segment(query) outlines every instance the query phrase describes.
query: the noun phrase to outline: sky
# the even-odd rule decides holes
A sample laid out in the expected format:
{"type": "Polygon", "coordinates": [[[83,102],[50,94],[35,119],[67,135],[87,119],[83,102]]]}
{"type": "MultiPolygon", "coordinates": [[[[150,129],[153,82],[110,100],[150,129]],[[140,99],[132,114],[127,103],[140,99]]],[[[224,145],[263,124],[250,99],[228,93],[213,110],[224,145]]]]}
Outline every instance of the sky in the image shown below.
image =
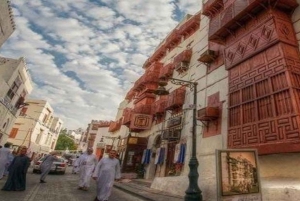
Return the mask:
{"type": "Polygon", "coordinates": [[[151,56],[157,46],[176,26],[187,14],[194,14],[201,9],[201,0],[49,0],[11,0],[16,26],[16,30],[0,49],[0,55],[5,57],[14,58],[25,57],[26,61],[33,83],[33,88],[30,98],[47,100],[54,110],[54,115],[64,120],[64,127],[69,129],[86,128],[88,123],[92,120],[115,120],[119,105],[124,99],[126,94],[133,84],[144,72],[142,66],[147,58],[151,56]]]}

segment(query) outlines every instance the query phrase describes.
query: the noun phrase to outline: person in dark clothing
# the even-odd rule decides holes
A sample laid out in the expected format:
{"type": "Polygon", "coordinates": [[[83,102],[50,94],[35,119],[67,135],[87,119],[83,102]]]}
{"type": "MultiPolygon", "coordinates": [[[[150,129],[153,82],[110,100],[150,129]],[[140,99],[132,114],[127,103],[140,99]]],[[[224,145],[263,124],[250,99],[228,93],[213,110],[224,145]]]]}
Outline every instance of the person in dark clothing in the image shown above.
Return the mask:
{"type": "Polygon", "coordinates": [[[9,173],[8,178],[5,184],[2,189],[2,190],[7,191],[24,191],[26,188],[26,175],[28,168],[30,165],[30,158],[26,156],[27,149],[26,147],[22,147],[20,151],[20,154],[14,158],[11,164],[8,169],[9,173]]]}

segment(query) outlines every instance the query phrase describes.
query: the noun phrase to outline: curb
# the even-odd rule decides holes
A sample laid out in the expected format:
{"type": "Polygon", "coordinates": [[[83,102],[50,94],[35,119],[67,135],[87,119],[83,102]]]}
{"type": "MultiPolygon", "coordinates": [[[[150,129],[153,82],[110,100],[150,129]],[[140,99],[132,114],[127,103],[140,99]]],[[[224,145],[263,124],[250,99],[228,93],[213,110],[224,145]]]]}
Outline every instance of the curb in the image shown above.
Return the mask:
{"type": "Polygon", "coordinates": [[[125,192],[130,194],[134,196],[145,200],[146,201],[157,201],[153,199],[140,194],[136,192],[134,192],[122,187],[123,186],[115,185],[114,186],[114,187],[125,192]]]}

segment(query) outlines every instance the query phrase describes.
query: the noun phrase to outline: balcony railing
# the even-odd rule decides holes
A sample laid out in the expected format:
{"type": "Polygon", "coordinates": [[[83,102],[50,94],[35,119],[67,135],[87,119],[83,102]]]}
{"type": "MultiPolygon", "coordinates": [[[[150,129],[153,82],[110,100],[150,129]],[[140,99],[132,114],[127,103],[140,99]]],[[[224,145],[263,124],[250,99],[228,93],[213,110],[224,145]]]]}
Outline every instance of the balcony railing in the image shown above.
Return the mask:
{"type": "Polygon", "coordinates": [[[171,110],[181,107],[184,103],[185,99],[186,87],[184,86],[181,87],[171,92],[168,97],[168,101],[167,104],[166,109],[171,110]]]}

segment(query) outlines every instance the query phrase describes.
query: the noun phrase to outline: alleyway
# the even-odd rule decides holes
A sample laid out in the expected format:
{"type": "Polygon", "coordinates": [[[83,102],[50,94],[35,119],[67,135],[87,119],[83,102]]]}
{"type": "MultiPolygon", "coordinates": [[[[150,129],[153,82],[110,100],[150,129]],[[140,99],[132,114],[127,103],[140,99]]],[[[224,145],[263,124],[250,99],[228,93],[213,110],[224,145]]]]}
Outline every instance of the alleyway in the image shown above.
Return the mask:
{"type": "MultiPolygon", "coordinates": [[[[31,168],[27,175],[27,190],[22,192],[14,192],[0,191],[0,200],[3,201],[93,201],[95,197],[96,187],[95,183],[92,179],[91,184],[91,188],[86,192],[78,190],[77,189],[78,175],[74,175],[70,173],[70,167],[65,175],[60,175],[52,174],[48,175],[46,184],[39,184],[39,174],[33,174],[31,168]]],[[[142,200],[125,193],[117,189],[113,189],[112,196],[110,197],[110,201],[140,201],[142,200]]],[[[4,185],[6,178],[1,180],[0,181],[0,189],[4,185]]]]}

